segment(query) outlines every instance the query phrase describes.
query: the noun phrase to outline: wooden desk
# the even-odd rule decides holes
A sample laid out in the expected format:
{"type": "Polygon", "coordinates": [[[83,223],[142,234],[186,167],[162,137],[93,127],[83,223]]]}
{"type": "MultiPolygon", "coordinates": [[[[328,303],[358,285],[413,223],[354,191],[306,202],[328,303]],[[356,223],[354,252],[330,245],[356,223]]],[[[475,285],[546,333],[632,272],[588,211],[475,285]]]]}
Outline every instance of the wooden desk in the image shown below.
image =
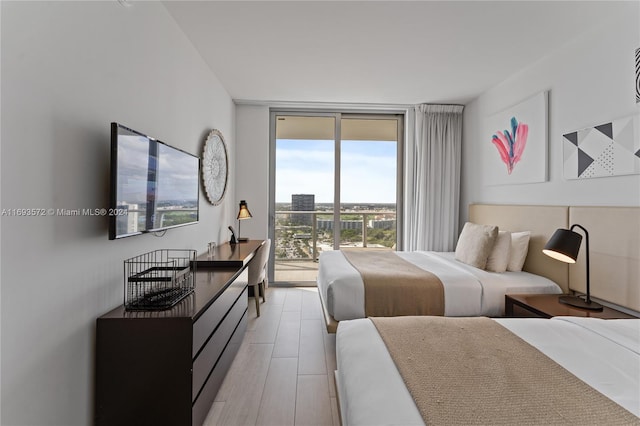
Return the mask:
{"type": "Polygon", "coordinates": [[[556,316],[567,316],[590,317],[609,319],[636,318],[625,313],[606,307],[601,311],[594,311],[573,307],[559,302],[558,298],[563,295],[553,294],[507,294],[505,297],[505,316],[510,317],[533,317],[550,318],[556,316]]]}
{"type": "Polygon", "coordinates": [[[197,269],[205,268],[205,269],[234,267],[239,268],[244,267],[253,257],[257,251],[265,242],[264,240],[249,240],[246,242],[231,244],[226,242],[217,246],[212,257],[206,252],[200,255],[196,259],[197,269]]]}

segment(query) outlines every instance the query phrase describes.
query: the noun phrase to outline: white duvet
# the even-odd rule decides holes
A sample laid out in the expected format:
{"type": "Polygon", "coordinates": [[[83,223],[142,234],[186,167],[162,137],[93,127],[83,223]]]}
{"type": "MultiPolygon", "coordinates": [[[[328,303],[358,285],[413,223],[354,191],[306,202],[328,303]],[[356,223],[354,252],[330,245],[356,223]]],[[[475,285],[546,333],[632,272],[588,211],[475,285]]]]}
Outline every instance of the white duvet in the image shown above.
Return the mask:
{"type": "MultiPolygon", "coordinates": [[[[444,287],[445,316],[504,316],[504,297],[506,293],[519,294],[558,294],[563,292],[556,283],[544,277],[525,272],[515,272],[493,273],[470,266],[455,260],[452,252],[440,252],[420,251],[406,252],[398,251],[397,255],[407,261],[438,276],[444,287]]],[[[358,271],[350,264],[340,250],[323,252],[320,257],[317,283],[320,295],[329,313],[338,321],[360,318],[364,318],[364,284],[358,271]]]]}
{"type": "MultiPolygon", "coordinates": [[[[576,376],[635,415],[640,417],[640,319],[605,320],[595,318],[555,317],[551,319],[494,319],[499,323],[532,345],[576,376]]],[[[340,322],[336,338],[337,371],[336,376],[343,425],[423,425],[423,420],[392,359],[372,322],[367,319],[340,322]]]]}

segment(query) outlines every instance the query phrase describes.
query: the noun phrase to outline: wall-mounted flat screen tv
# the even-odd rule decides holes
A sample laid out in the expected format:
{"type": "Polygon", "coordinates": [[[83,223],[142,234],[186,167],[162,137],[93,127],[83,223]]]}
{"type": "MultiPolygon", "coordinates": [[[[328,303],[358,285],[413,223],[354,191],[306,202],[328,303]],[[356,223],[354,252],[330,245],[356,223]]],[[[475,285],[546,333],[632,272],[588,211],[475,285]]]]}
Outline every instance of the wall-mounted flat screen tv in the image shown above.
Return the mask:
{"type": "Polygon", "coordinates": [[[191,154],[171,146],[117,123],[111,123],[111,185],[109,215],[109,239],[115,239],[197,223],[199,218],[199,158],[191,154]]]}

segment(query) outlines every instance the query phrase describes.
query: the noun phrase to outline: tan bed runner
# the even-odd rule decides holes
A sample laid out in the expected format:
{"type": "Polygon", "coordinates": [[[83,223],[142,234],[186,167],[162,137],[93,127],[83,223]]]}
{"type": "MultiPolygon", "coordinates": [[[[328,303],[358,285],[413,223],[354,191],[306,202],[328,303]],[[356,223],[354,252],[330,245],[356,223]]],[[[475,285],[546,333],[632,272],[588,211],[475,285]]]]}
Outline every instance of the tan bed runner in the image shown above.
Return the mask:
{"type": "Polygon", "coordinates": [[[393,252],[361,251],[344,250],[343,253],[346,259],[358,270],[364,283],[365,293],[365,316],[372,316],[435,315],[444,315],[444,291],[442,283],[438,277],[432,273],[424,270],[401,258],[393,252]]]}
{"type": "Polygon", "coordinates": [[[583,382],[538,350],[499,324],[487,318],[402,317],[398,318],[371,318],[389,351],[427,425],[639,425],[640,419],[583,382]]]}

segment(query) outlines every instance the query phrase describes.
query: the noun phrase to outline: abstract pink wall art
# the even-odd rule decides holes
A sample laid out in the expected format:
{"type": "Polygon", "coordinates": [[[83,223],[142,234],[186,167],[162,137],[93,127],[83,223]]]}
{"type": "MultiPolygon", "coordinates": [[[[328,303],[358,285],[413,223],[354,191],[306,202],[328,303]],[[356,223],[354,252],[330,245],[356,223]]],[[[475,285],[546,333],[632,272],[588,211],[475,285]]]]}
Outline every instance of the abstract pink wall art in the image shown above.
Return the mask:
{"type": "Polygon", "coordinates": [[[531,96],[509,107],[499,111],[487,117],[483,127],[482,150],[482,163],[484,171],[484,185],[503,185],[524,184],[546,182],[548,178],[548,122],[547,117],[549,92],[545,91],[531,96]]]}
{"type": "Polygon", "coordinates": [[[510,121],[512,130],[497,131],[492,138],[492,142],[496,147],[499,153],[501,160],[505,163],[509,176],[512,172],[514,167],[520,160],[525,149],[528,135],[528,125],[522,122],[518,123],[516,117],[512,117],[510,121]]]}

